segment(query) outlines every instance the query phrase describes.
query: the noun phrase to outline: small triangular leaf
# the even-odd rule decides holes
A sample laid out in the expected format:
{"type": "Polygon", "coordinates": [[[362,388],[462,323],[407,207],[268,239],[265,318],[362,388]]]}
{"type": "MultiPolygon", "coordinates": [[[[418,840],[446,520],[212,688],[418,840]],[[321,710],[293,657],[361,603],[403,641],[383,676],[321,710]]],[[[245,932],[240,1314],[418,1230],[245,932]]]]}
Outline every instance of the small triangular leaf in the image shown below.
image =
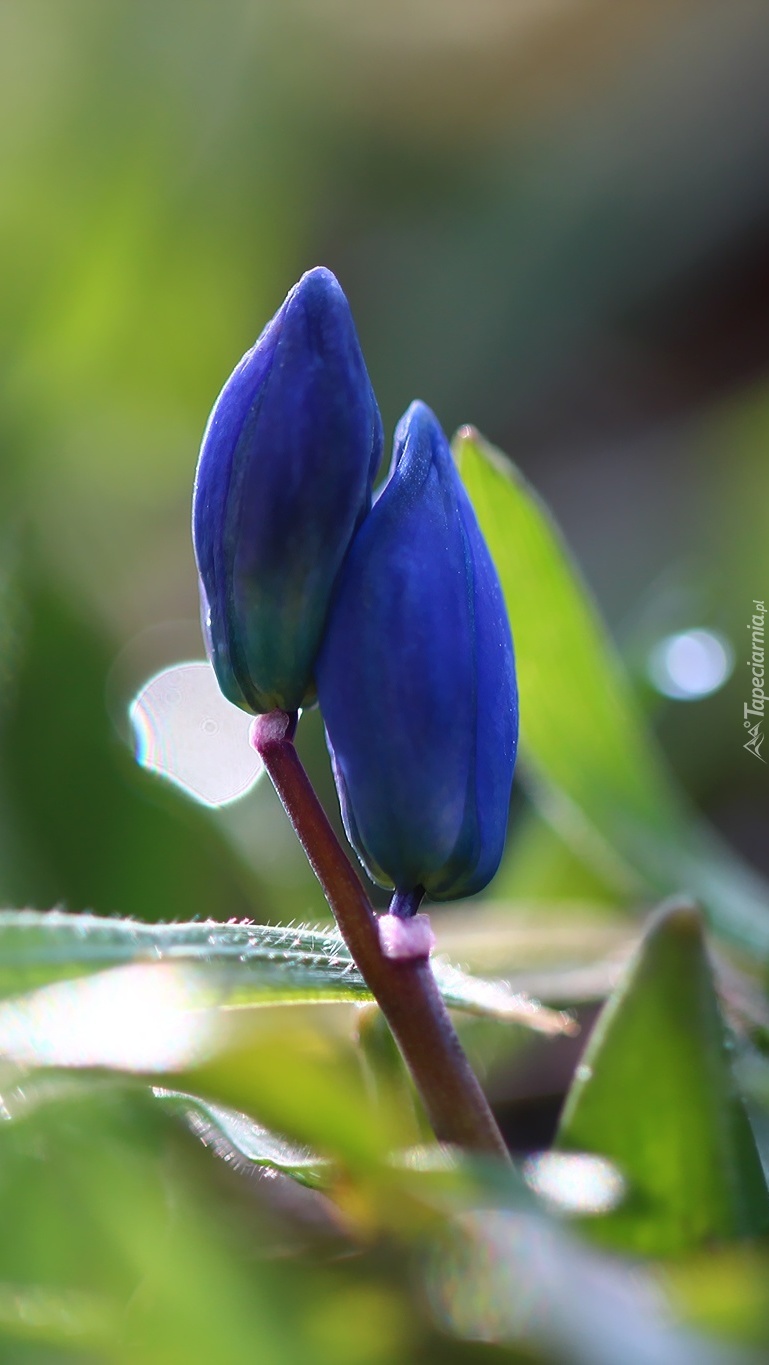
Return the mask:
{"type": "Polygon", "coordinates": [[[618,1167],[627,1182],[628,1196],[620,1208],[592,1224],[596,1235],[616,1245],[652,1254],[673,1252],[711,1240],[759,1234],[769,1228],[769,1196],[747,1115],[734,1085],[699,912],[689,904],[671,904],[658,911],[625,977],[601,1013],[566,1103],[557,1140],[560,1149],[587,1151],[606,1157],[618,1167]]]}

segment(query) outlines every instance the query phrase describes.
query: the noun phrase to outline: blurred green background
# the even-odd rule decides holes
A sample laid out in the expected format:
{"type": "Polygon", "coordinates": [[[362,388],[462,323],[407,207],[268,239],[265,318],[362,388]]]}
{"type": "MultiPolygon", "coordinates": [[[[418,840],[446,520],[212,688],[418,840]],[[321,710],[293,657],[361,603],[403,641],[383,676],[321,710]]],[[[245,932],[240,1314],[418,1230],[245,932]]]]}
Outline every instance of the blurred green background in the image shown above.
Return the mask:
{"type": "MultiPolygon", "coordinates": [[[[207,810],[135,762],[127,707],[155,670],[202,655],[188,512],[199,439],[220,385],[304,269],[322,262],[335,270],[350,300],[388,434],[412,398],[427,400],[449,431],[469,421],[510,454],[553,509],[612,630],[669,761],[692,800],[752,864],[769,874],[767,767],[744,750],[743,705],[749,693],[744,641],[754,599],[769,598],[769,9],[746,0],[305,0],[2,0],[0,7],[0,905],[167,919],[323,920],[327,908],[268,784],[223,810],[207,810]],[[734,661],[717,690],[697,700],[671,700],[650,682],[650,660],[661,639],[694,629],[710,631],[734,661]]],[[[727,1244],[639,1276],[634,1242],[624,1269],[641,1305],[572,1238],[512,1217],[521,1191],[492,1171],[470,1172],[469,1208],[489,1203],[486,1232],[461,1223],[461,1201],[386,1165],[396,1118],[420,1138],[409,1091],[377,1016],[350,1006],[241,1011],[239,1050],[180,1081],[342,1161],[332,1196],[256,1175],[197,1110],[182,1128],[164,1100],[136,1079],[11,1073],[0,1063],[0,1140],[0,1365],[308,1362],[357,1365],[502,1360],[517,1365],[694,1365],[739,1358],[685,1350],[655,1335],[660,1288],[690,1322],[767,1346],[766,1252],[727,1244]]],[[[583,1034],[536,1040],[519,1024],[465,1017],[461,1035],[517,1151],[546,1147],[596,1007],[614,985],[631,928],[613,909],[645,909],[566,849],[530,806],[517,783],[507,856],[485,904],[439,925],[441,946],[459,960],[578,1012],[583,1034]]],[[[754,1128],[768,1170],[767,1067],[745,1040],[769,1037],[765,1000],[718,963],[719,985],[741,1030],[734,1058],[750,1062],[754,1128]]],[[[667,1078],[671,1037],[700,1039],[691,959],[642,1033],[639,1072],[667,1078]]],[[[691,1152],[680,1155],[683,1113],[697,1117],[694,1156],[724,1133],[721,1109],[709,1134],[673,1065],[670,1102],[651,1118],[653,1161],[676,1192],[691,1152]]],[[[632,1158],[646,1095],[620,1056],[607,1112],[622,1115],[632,1158]]],[[[317,713],[303,717],[299,744],[331,811],[336,807],[317,713]]],[[[562,666],[549,679],[564,719],[579,706],[562,666]]],[[[681,1047],[703,1109],[719,1091],[681,1047]]],[[[686,912],[678,928],[706,977],[709,969],[686,912]]],[[[97,962],[86,936],[67,962],[75,975],[97,962]]],[[[56,934],[33,949],[56,981],[56,934]]],[[[7,992],[24,952],[4,939],[7,992]]],[[[77,982],[55,1000],[83,1023],[77,982]]],[[[3,1026],[25,1041],[12,1001],[3,1026]]]]}
{"type": "MultiPolygon", "coordinates": [[[[155,668],[201,654],[189,520],[191,481],[204,420],[223,380],[304,269],[321,261],[336,271],[352,304],[388,434],[412,397],[430,402],[448,430],[470,420],[512,455],[551,504],[623,649],[674,766],[696,800],[747,856],[768,870],[766,769],[742,749],[747,672],[740,650],[753,599],[769,596],[769,396],[765,378],[769,361],[769,14],[750,0],[612,4],[602,0],[376,0],[81,3],[71,0],[5,0],[0,11],[0,893],[3,903],[159,917],[320,918],[326,910],[270,791],[262,785],[242,803],[211,814],[133,763],[126,714],[131,697],[155,668]],[[715,630],[737,650],[732,680],[708,698],[690,702],[664,700],[647,683],[648,653],[659,638],[694,626],[715,630]]],[[[531,876],[512,839],[504,888],[547,895],[542,860],[531,876]]],[[[333,803],[317,715],[303,725],[308,762],[333,803]]],[[[569,677],[552,680],[568,708],[569,677]]]]}

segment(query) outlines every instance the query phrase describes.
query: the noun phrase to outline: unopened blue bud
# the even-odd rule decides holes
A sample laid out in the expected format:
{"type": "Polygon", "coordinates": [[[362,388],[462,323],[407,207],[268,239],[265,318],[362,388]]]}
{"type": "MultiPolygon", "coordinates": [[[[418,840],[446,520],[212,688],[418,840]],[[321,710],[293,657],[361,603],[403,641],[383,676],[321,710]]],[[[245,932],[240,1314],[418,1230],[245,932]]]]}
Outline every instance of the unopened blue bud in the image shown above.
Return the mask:
{"type": "Polygon", "coordinates": [[[480,891],[494,875],[503,852],[517,739],[518,709],[512,641],[499,579],[440,426],[426,405],[414,402],[399,425],[389,479],[352,543],[335,595],[317,668],[318,690],[347,834],[374,880],[406,893],[422,886],[433,899],[451,899],[480,891]]]}
{"type": "Polygon", "coordinates": [[[371,488],[382,451],[381,420],[345,295],[331,271],[318,267],[305,274],[226,383],[213,408],[202,443],[193,497],[193,539],[200,577],[203,624],[209,655],[222,691],[231,701],[249,711],[294,710],[314,699],[314,668],[333,588],[354,533],[371,506],[371,488]]]}

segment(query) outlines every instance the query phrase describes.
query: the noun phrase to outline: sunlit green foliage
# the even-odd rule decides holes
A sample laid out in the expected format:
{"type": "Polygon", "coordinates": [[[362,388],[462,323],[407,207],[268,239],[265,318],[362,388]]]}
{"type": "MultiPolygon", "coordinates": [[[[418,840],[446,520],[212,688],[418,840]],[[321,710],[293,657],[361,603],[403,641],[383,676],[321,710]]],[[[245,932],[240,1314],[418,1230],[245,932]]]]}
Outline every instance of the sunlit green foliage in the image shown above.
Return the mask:
{"type": "MultiPolygon", "coordinates": [[[[658,916],[604,1011],[566,1102],[556,1154],[528,1161],[518,1176],[432,1148],[419,1103],[376,1015],[351,1027],[350,1010],[371,1010],[363,983],[339,937],[329,930],[236,923],[158,924],[57,913],[7,912],[0,920],[0,1055],[3,1059],[5,1217],[25,1231],[5,1247],[0,1327],[11,1351],[118,1360],[238,1360],[257,1337],[260,1360],[399,1360],[451,1349],[467,1354],[477,1338],[539,1360],[614,1365],[619,1350],[639,1365],[725,1361],[684,1325],[708,1320],[708,1281],[698,1257],[713,1242],[746,1246],[748,1273],[758,1277],[769,1202],[754,1135],[736,1087],[697,915],[675,906],[658,916]],[[629,1257],[693,1255],[686,1277],[673,1269],[668,1307],[653,1303],[652,1286],[629,1257]],[[587,1248],[595,1240],[611,1245],[614,1257],[587,1248]]],[[[675,811],[673,788],[660,757],[644,767],[645,724],[537,502],[494,468],[475,445],[462,451],[463,469],[506,583],[521,578],[530,584],[519,614],[519,651],[538,657],[537,622],[557,617],[575,665],[575,696],[584,657],[584,708],[553,708],[526,664],[521,672],[526,754],[542,790],[594,821],[610,853],[627,856],[613,814],[625,806],[637,822],[656,821],[655,793],[675,811]],[[533,529],[506,542],[491,517],[507,513],[533,529]],[[639,755],[640,773],[626,773],[624,731],[639,755]],[[595,753],[589,736],[610,717],[602,748],[595,753]]],[[[569,1017],[528,1006],[501,983],[479,981],[438,959],[436,969],[446,1001],[459,1010],[485,1016],[497,1034],[474,1042],[498,1060],[513,1022],[555,1035],[568,1029],[569,1017]]],[[[730,1328],[739,1339],[756,1299],[748,1293],[730,1328]]],[[[684,814],[667,837],[687,838],[684,814]]]]}
{"type": "MultiPolygon", "coordinates": [[[[307,1365],[482,1365],[737,1365],[766,1358],[769,1342],[765,1167],[769,1151],[767,888],[700,817],[710,807],[747,849],[765,840],[765,770],[741,756],[741,662],[723,692],[687,710],[652,697],[643,666],[650,641],[694,621],[742,632],[750,599],[769,591],[766,380],[730,391],[701,382],[721,319],[663,333],[663,363],[645,339],[730,234],[748,240],[765,210],[765,28],[757,7],[608,5],[392,4],[170,0],[8,0],[0,17],[0,904],[0,1002],[0,1365],[307,1365]],[[189,531],[190,483],[201,430],[220,383],[302,270],[321,261],[336,270],[350,298],[387,430],[415,396],[430,403],[446,427],[475,420],[508,452],[498,457],[476,436],[459,437],[460,464],[508,593],[521,679],[523,759],[505,865],[486,903],[434,922],[453,963],[436,968],[464,1041],[503,1113],[511,1076],[529,1075],[529,1089],[504,1118],[511,1143],[540,1075],[563,1077],[562,1049],[605,1007],[566,1104],[557,1151],[519,1161],[514,1173],[436,1150],[404,1066],[329,922],[326,907],[267,783],[229,809],[205,812],[134,764],[125,713],[134,692],[157,667],[202,655],[189,531]],[[686,891],[705,912],[705,941],[689,912],[665,915],[637,942],[655,899],[686,891]],[[614,645],[550,514],[531,482],[556,509],[621,650],[614,645]],[[582,416],[591,403],[609,429],[604,441],[582,416]],[[537,1009],[515,994],[523,981],[552,1009],[537,1009]]],[[[303,716],[298,741],[318,788],[334,807],[319,717],[303,716]]]]}

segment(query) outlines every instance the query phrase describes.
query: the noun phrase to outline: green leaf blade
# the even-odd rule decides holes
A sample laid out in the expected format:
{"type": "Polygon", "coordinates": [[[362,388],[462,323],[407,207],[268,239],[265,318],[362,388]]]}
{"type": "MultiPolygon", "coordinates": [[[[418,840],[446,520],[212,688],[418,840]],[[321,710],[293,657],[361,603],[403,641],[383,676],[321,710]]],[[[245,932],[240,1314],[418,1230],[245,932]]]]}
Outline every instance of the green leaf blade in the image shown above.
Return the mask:
{"type": "Polygon", "coordinates": [[[477,514],[500,575],[514,632],[521,701],[522,747],[544,777],[588,814],[598,801],[608,806],[618,803],[645,824],[663,829],[676,805],[656,749],[640,723],[627,682],[607,642],[596,609],[547,509],[514,466],[470,429],[464,427],[454,442],[462,478],[477,514]]]}
{"type": "Polygon", "coordinates": [[[673,1253],[714,1240],[757,1235],[769,1229],[769,1197],[749,1122],[731,1075],[724,1033],[698,911],[684,903],[660,909],[625,976],[599,1018],[565,1105],[556,1146],[565,1151],[588,1151],[614,1162],[628,1182],[629,1194],[624,1204],[595,1224],[595,1235],[613,1244],[648,1254],[673,1253]]]}
{"type": "Polygon", "coordinates": [[[667,769],[665,761],[636,704],[631,687],[587,589],[550,514],[515,466],[470,428],[462,428],[453,441],[455,457],[499,573],[514,635],[521,707],[521,754],[528,787],[540,812],[575,852],[623,895],[668,895],[683,891],[696,896],[714,926],[726,938],[769,962],[769,889],[760,877],[722,846],[715,835],[698,819],[667,769]]]}
{"type": "MultiPolygon", "coordinates": [[[[64,912],[0,911],[0,1000],[68,980],[138,963],[166,963],[195,969],[199,1004],[213,1008],[301,1003],[364,1003],[373,999],[339,932],[328,928],[215,922],[155,924],[64,912]]],[[[571,1031],[571,1020],[513,991],[507,983],[474,977],[440,958],[434,964],[439,989],[448,1007],[513,1023],[548,1034],[571,1031]]]]}
{"type": "Polygon", "coordinates": [[[180,1118],[189,1129],[218,1155],[229,1161],[235,1155],[248,1165],[278,1172],[289,1176],[297,1182],[310,1188],[323,1186],[327,1163],[308,1148],[301,1146],[266,1128],[245,1114],[185,1092],[154,1087],[152,1093],[166,1111],[180,1118]]]}

